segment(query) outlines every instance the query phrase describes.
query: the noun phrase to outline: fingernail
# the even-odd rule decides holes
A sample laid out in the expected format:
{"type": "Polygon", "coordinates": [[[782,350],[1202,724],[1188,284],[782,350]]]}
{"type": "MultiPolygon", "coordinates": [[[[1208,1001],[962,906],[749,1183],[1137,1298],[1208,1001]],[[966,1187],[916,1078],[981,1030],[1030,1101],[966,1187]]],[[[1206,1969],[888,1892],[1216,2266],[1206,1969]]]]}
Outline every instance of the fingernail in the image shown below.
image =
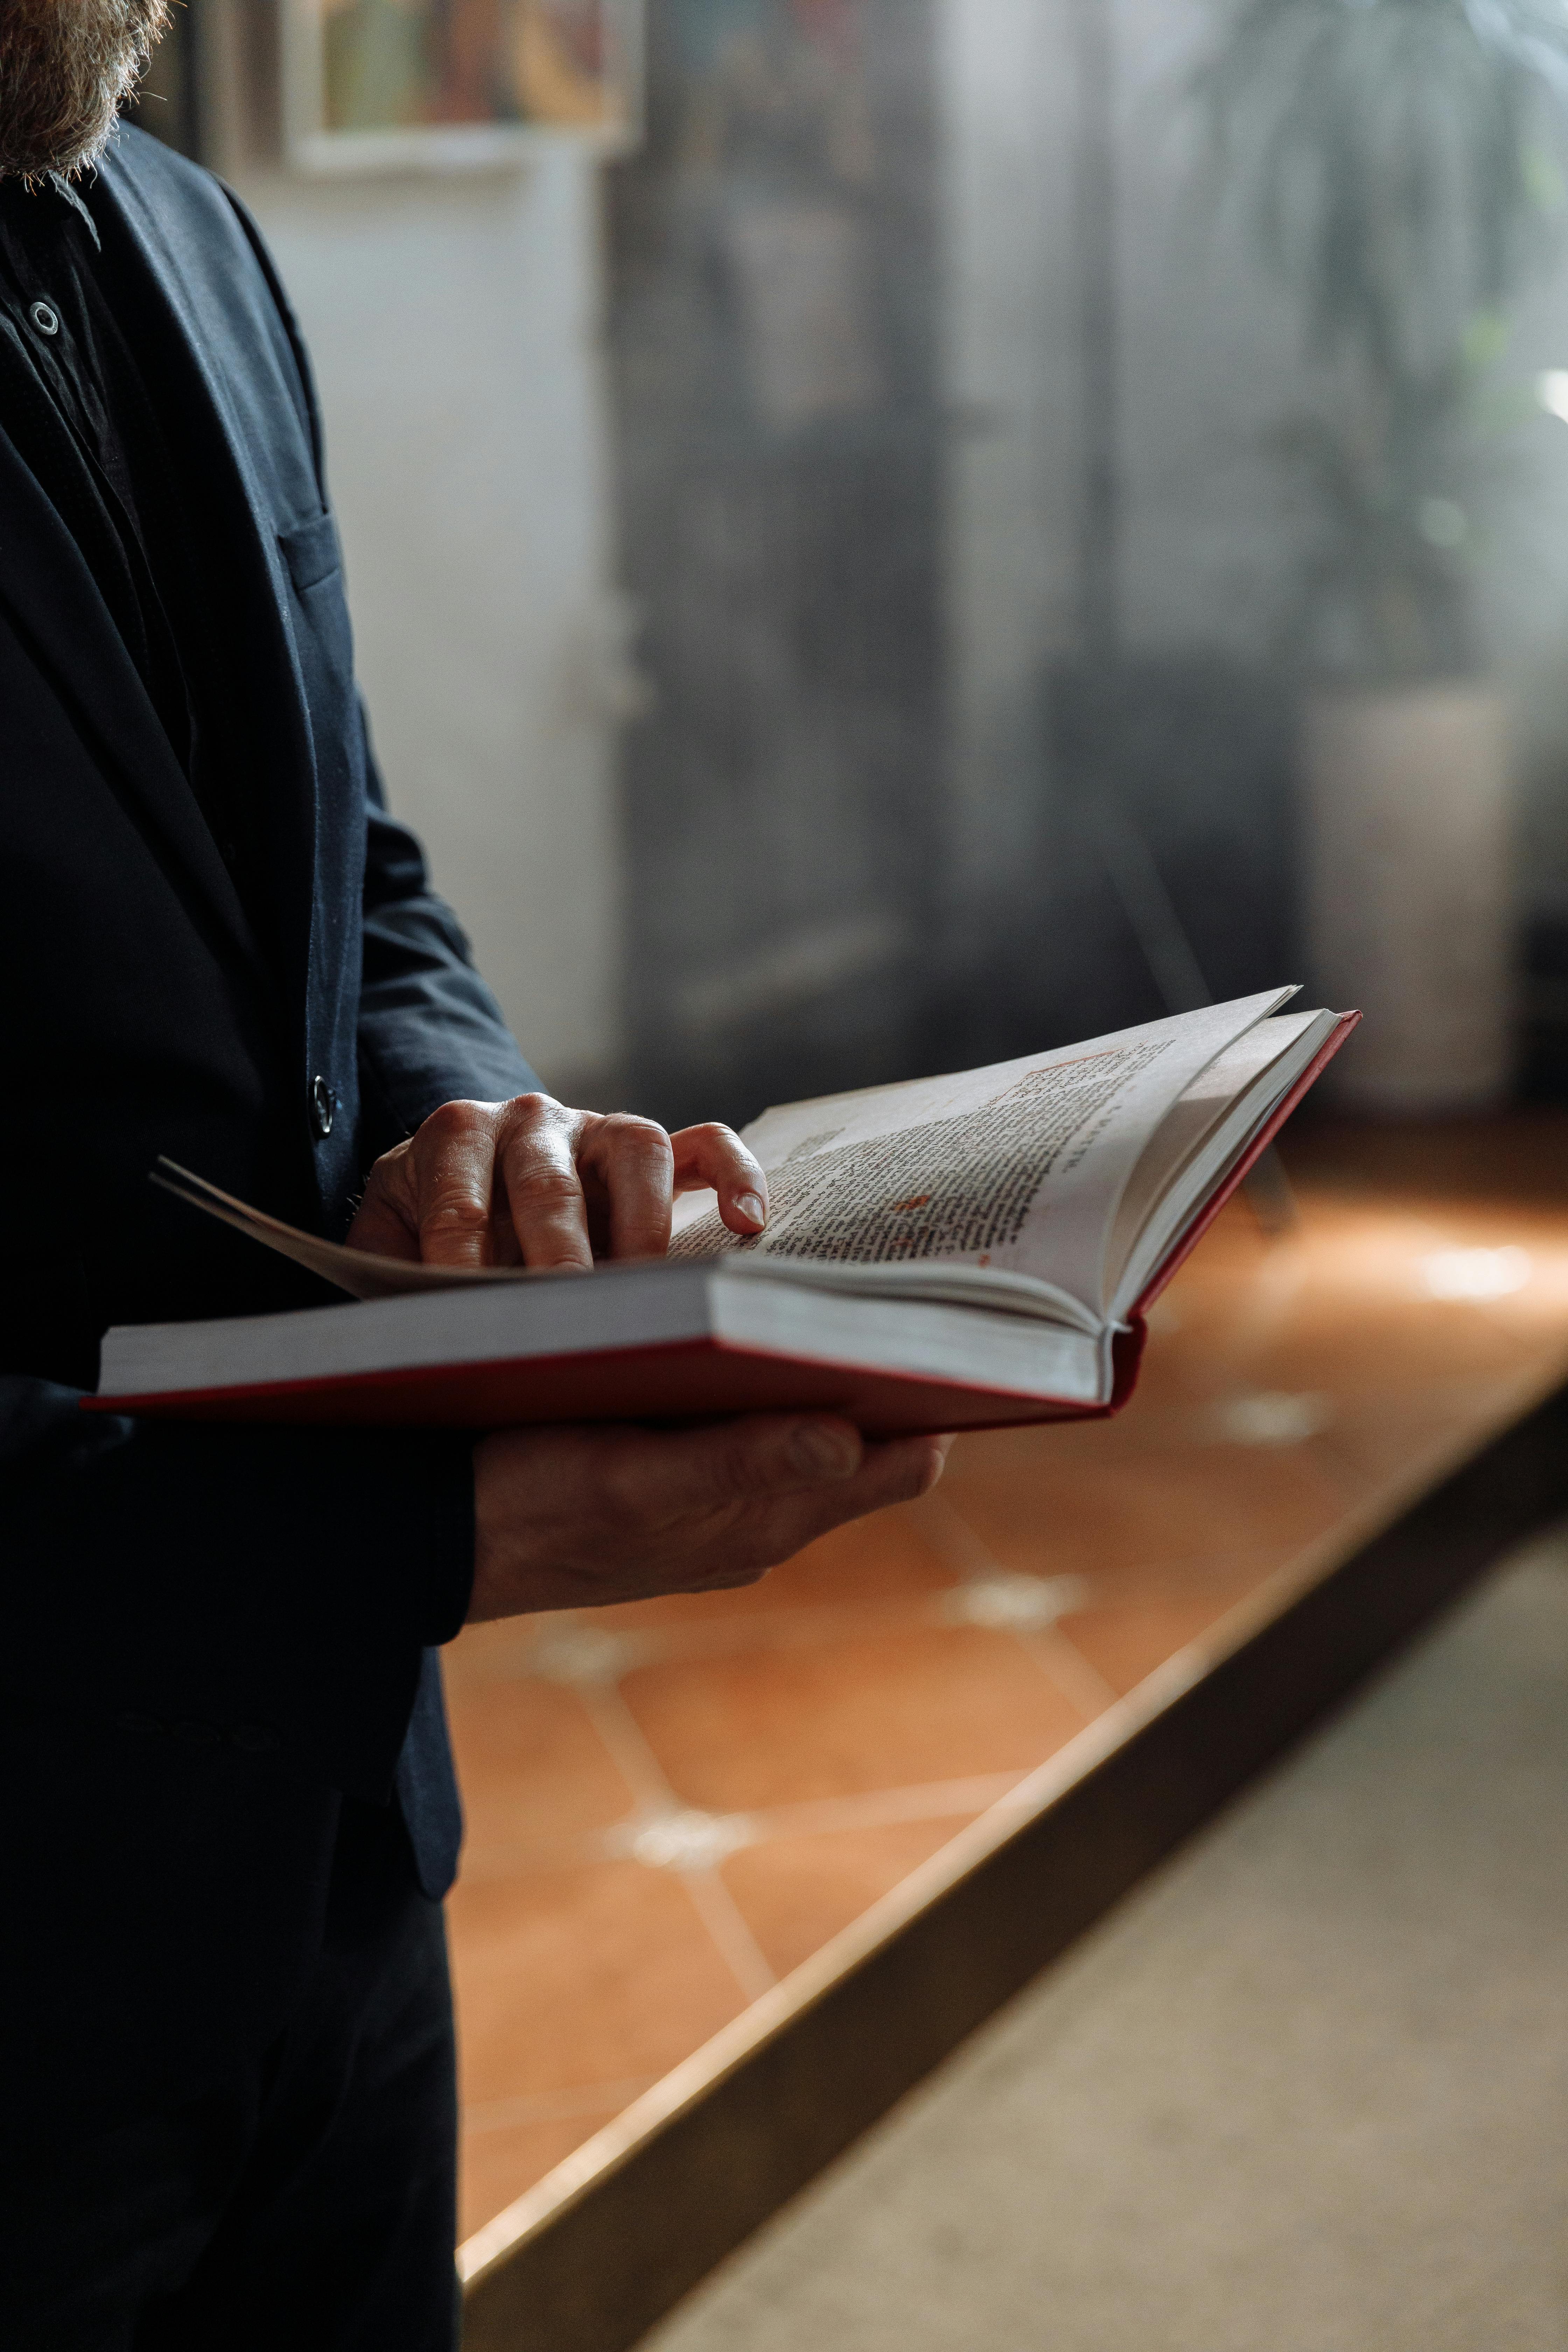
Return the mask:
{"type": "Polygon", "coordinates": [[[796,1430],[789,1446],[793,1462],[802,1475],[811,1477],[847,1477],[858,1468],[862,1451],[858,1438],[851,1430],[825,1423],[805,1423],[796,1430]]]}
{"type": "Polygon", "coordinates": [[[735,1196],[734,1207],[741,1215],[759,1227],[766,1224],[766,1210],[760,1197],[754,1192],[747,1192],[735,1196]]]}

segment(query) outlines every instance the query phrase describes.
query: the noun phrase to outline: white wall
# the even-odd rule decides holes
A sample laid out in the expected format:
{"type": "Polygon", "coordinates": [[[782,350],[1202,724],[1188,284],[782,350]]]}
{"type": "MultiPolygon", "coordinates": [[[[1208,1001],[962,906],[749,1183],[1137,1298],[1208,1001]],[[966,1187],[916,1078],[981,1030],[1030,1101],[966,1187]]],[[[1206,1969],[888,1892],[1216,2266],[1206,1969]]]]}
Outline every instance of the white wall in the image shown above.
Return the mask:
{"type": "Polygon", "coordinates": [[[614,1065],[621,1045],[617,944],[620,877],[613,753],[617,654],[601,328],[602,273],[595,165],[564,146],[525,169],[459,177],[320,182],[243,168],[234,174],[274,249],[312,349],[325,415],[330,483],[342,529],[361,674],[394,809],[417,828],[524,1048],[549,1083],[581,1091],[614,1065]]]}

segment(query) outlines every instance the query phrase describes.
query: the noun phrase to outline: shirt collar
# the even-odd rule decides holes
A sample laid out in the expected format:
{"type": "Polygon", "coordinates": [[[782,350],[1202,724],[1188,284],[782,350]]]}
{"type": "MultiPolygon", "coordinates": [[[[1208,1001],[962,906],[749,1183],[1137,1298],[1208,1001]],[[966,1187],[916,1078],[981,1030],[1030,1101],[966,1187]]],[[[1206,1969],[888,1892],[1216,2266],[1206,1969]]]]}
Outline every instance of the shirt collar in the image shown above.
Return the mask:
{"type": "Polygon", "coordinates": [[[92,215],[79,193],[63,175],[55,171],[47,175],[51,186],[60,198],[78,215],[85,225],[96,248],[101,252],[101,239],[92,215]]]}
{"type": "Polygon", "coordinates": [[[101,254],[101,241],[95,219],[79,193],[62,173],[51,172],[26,187],[16,174],[0,177],[0,234],[9,231],[12,237],[26,241],[29,223],[58,232],[64,226],[64,216],[58,206],[77,216],[91,238],[95,248],[101,254]]]}

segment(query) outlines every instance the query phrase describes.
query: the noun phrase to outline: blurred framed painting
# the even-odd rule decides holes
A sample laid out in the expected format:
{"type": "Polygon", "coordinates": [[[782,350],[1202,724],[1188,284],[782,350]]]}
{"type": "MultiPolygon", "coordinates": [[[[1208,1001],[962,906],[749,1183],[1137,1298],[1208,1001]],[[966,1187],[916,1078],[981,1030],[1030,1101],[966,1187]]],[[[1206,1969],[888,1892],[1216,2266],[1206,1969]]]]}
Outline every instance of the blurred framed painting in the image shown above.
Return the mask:
{"type": "Polygon", "coordinates": [[[642,0],[284,0],[285,133],[289,161],[312,173],[410,169],[457,170],[522,159],[542,141],[576,140],[609,154],[626,151],[638,134],[641,104],[642,0]]]}

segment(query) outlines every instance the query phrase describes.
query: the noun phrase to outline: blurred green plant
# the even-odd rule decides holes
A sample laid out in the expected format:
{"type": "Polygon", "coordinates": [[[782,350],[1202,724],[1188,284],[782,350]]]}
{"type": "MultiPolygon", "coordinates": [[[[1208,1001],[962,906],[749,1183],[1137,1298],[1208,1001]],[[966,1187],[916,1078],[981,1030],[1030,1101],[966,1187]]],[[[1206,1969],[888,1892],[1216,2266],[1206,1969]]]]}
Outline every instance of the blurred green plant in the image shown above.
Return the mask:
{"type": "Polygon", "coordinates": [[[1208,134],[1208,163],[1223,197],[1237,206],[1263,262],[1297,307],[1305,356],[1321,376],[1315,406],[1281,428],[1277,444],[1307,491],[1319,528],[1286,623],[1292,656],[1318,670],[1386,681],[1463,673],[1475,662],[1469,568],[1478,457],[1487,427],[1487,387],[1508,338],[1510,307],[1530,275],[1557,250],[1565,216],[1562,162],[1568,138],[1568,0],[1240,0],[1193,81],[1208,134]]]}

